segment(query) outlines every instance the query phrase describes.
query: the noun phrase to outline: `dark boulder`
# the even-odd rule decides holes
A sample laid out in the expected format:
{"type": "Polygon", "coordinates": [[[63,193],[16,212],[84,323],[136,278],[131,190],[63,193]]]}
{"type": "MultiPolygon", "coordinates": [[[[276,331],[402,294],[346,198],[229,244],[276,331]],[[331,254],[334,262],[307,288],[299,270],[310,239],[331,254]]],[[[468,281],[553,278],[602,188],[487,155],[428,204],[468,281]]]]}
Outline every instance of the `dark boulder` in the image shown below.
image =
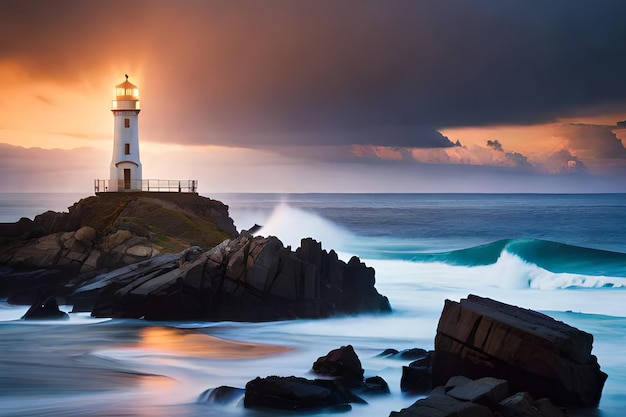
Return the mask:
{"type": "Polygon", "coordinates": [[[286,377],[270,376],[265,378],[257,378],[246,383],[244,402],[245,408],[264,408],[297,411],[302,410],[316,410],[329,408],[338,411],[346,411],[351,409],[350,403],[363,401],[334,381],[314,380],[292,376],[286,377]]]}
{"type": "Polygon", "coordinates": [[[390,390],[388,384],[382,377],[378,376],[373,376],[365,379],[365,383],[363,387],[358,392],[365,395],[372,395],[389,394],[390,390]]]}
{"type": "Polygon", "coordinates": [[[507,380],[514,392],[528,392],[535,398],[547,397],[559,406],[594,406],[598,404],[607,375],[601,371],[595,356],[591,354],[593,336],[543,314],[470,294],[468,298],[456,303],[447,299],[438,325],[435,341],[435,354],[432,368],[434,385],[442,385],[451,377],[459,374],[471,378],[490,376],[507,380]]]}
{"type": "Polygon", "coordinates": [[[348,345],[330,351],[327,355],[318,358],[314,363],[312,368],[315,373],[322,375],[342,378],[348,386],[355,387],[363,385],[364,371],[360,361],[352,346],[348,345]]]}
{"type": "Polygon", "coordinates": [[[45,298],[42,298],[41,301],[34,303],[22,317],[23,320],[65,320],[69,319],[69,315],[59,309],[56,298],[52,297],[45,298]]]}

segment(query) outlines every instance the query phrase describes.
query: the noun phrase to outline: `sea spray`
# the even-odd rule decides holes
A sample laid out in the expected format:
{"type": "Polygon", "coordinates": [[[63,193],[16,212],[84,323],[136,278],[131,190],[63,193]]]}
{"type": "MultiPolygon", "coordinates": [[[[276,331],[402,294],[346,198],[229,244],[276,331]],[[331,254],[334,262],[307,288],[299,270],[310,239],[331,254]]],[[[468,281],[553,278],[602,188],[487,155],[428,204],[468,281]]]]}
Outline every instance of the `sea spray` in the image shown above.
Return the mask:
{"type": "Polygon", "coordinates": [[[315,214],[282,203],[275,208],[267,221],[256,234],[266,236],[276,236],[287,246],[292,246],[293,249],[299,247],[301,238],[310,237],[322,243],[324,248],[340,250],[345,247],[347,241],[356,238],[342,227],[315,214]]]}

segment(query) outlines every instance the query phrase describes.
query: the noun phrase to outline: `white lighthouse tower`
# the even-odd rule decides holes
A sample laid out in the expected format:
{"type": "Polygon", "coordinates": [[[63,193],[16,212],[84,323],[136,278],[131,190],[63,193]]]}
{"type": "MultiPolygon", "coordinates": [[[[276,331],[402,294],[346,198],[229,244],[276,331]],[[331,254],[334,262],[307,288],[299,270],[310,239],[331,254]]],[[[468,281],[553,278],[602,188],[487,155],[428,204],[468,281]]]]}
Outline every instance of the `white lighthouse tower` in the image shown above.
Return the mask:
{"type": "Polygon", "coordinates": [[[140,111],[140,105],[138,88],[128,81],[128,74],[126,80],[115,87],[115,98],[112,102],[112,111],[114,115],[114,141],[113,154],[110,169],[109,191],[142,191],[142,166],[140,160],[138,134],[138,115],[140,111]]]}

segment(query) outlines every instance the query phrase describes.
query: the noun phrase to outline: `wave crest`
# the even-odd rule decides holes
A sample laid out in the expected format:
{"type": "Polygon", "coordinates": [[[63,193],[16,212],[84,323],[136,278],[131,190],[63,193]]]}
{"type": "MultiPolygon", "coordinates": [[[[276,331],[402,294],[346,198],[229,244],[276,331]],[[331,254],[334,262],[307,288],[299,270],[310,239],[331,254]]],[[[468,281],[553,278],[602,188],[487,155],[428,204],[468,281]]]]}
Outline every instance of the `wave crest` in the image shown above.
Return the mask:
{"type": "Polygon", "coordinates": [[[436,261],[459,266],[475,266],[496,264],[505,253],[514,255],[522,261],[554,273],[567,273],[583,275],[596,276],[626,277],[626,254],[622,253],[582,247],[567,244],[536,239],[508,239],[465,249],[435,254],[420,254],[413,256],[412,260],[420,262],[436,261]]]}
{"type": "Polygon", "coordinates": [[[543,290],[585,288],[622,288],[626,287],[626,278],[620,277],[586,275],[578,273],[556,273],[540,267],[535,264],[525,261],[518,256],[506,250],[501,253],[497,261],[493,266],[492,271],[492,282],[497,286],[512,289],[522,289],[527,288],[543,290]]]}
{"type": "Polygon", "coordinates": [[[281,203],[275,207],[268,220],[256,234],[266,236],[272,235],[277,237],[285,244],[295,248],[300,246],[301,239],[309,237],[321,242],[325,248],[331,248],[341,250],[346,246],[346,242],[356,238],[348,231],[334,223],[315,214],[281,203]]]}

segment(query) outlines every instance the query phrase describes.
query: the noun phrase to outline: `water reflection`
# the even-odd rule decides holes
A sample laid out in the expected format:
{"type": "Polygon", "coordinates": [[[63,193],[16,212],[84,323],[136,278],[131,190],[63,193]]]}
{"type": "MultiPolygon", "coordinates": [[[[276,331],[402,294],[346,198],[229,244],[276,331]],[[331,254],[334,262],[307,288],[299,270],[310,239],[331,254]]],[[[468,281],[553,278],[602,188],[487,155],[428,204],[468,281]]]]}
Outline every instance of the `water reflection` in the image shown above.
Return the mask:
{"type": "Polygon", "coordinates": [[[138,332],[140,339],[135,348],[144,350],[177,355],[182,355],[218,359],[245,359],[260,358],[280,354],[293,349],[283,346],[255,343],[228,340],[209,335],[198,333],[193,330],[164,327],[145,327],[138,332]]]}

